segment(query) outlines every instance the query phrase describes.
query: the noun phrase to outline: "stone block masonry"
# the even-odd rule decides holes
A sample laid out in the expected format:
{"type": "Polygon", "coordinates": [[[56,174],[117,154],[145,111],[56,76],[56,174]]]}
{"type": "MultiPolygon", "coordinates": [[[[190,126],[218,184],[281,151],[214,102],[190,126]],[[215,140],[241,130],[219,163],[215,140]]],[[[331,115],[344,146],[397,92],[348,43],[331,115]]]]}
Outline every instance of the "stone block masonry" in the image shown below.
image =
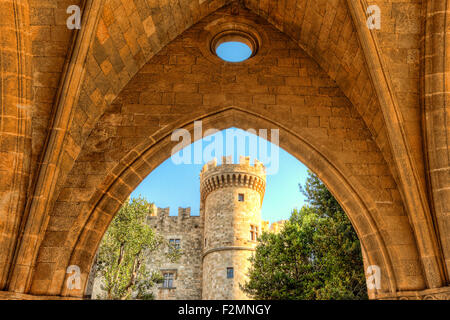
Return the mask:
{"type": "Polygon", "coordinates": [[[318,174],[342,206],[352,222],[362,244],[365,266],[378,265],[381,270],[381,289],[368,291],[370,299],[425,298],[449,298],[450,250],[450,184],[448,112],[449,39],[450,7],[448,1],[388,0],[355,1],[295,0],[275,1],[259,0],[157,1],[1,0],[0,5],[1,96],[0,137],[0,287],[2,297],[37,299],[41,297],[82,298],[97,248],[112,219],[130,193],[158,165],[170,156],[172,146],[167,138],[175,130],[199,120],[204,121],[204,129],[249,128],[280,129],[280,146],[318,174]],[[222,32],[236,31],[237,26],[257,40],[258,48],[253,57],[241,63],[225,63],[213,53],[211,40],[222,32]],[[69,30],[66,25],[68,5],[79,5],[82,10],[81,30],[69,30]],[[368,29],[366,12],[369,5],[378,7],[381,15],[380,29],[368,29]],[[74,265],[80,267],[81,287],[69,289],[67,268],[74,265]]]}

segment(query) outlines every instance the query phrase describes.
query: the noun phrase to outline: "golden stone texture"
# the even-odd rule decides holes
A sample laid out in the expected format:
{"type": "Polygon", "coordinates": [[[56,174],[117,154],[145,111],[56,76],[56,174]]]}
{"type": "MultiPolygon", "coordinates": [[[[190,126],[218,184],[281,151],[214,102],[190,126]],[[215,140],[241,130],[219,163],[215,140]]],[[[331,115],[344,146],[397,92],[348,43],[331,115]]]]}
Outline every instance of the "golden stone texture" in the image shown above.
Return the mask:
{"type": "Polygon", "coordinates": [[[204,130],[229,128],[280,129],[280,145],[319,175],[346,211],[362,243],[365,266],[378,265],[381,269],[381,290],[369,290],[370,298],[449,298],[450,238],[449,92],[448,33],[450,2],[438,0],[278,0],[244,0],[239,2],[223,0],[183,0],[165,1],[137,0],[2,0],[0,4],[1,95],[0,150],[0,290],[3,298],[82,297],[96,249],[113,216],[131,192],[156,166],[169,157],[173,145],[169,135],[177,128],[193,129],[193,121],[202,119],[204,130]],[[254,57],[240,64],[225,63],[210,53],[208,42],[222,26],[244,24],[260,36],[260,49],[254,57]],[[67,6],[79,3],[83,13],[81,30],[70,30],[65,26],[67,6]],[[381,30],[368,30],[366,8],[373,4],[381,9],[381,30]],[[68,290],[66,269],[71,265],[80,266],[82,288],[68,290]]]}

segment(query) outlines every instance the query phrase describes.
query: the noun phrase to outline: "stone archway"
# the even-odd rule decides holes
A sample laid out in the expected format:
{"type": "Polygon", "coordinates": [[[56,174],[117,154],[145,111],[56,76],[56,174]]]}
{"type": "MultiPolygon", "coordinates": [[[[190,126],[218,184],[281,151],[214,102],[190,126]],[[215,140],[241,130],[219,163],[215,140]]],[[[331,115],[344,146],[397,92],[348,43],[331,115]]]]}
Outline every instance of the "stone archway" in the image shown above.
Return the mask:
{"type": "MultiPolygon", "coordinates": [[[[212,128],[222,130],[232,126],[241,128],[245,130],[254,128],[269,129],[276,128],[280,129],[280,146],[304,163],[315,172],[319,173],[320,178],[324,181],[341,204],[351,220],[361,240],[367,265],[380,265],[382,272],[382,281],[385,285],[381,292],[395,292],[396,280],[389,253],[383,239],[381,231],[373,217],[376,206],[370,194],[365,192],[359,181],[349,174],[342,163],[330,154],[324,154],[308,142],[308,137],[302,137],[272,121],[238,108],[231,107],[195,120],[202,121],[205,131],[212,128]]],[[[129,160],[129,164],[125,166],[121,164],[114,170],[118,175],[109,175],[106,179],[112,183],[98,197],[98,201],[89,213],[86,221],[80,232],[71,230],[78,235],[71,237],[77,239],[68,265],[77,265],[88,273],[82,273],[83,284],[86,284],[92,262],[102,237],[114,215],[128,196],[148,174],[170,155],[173,148],[177,143],[170,139],[171,131],[167,131],[157,142],[147,141],[131,152],[134,158],[129,160]]],[[[60,293],[64,296],[83,295],[84,285],[79,292],[64,290],[60,293]]],[[[193,134],[193,120],[180,128],[189,130],[193,134]]],[[[375,293],[371,291],[371,297],[376,297],[375,293]]]]}
{"type": "MultiPolygon", "coordinates": [[[[54,102],[54,111],[38,114],[33,123],[53,117],[46,144],[39,146],[43,128],[38,128],[33,151],[26,144],[21,147],[26,166],[31,153],[31,176],[35,177],[27,191],[21,182],[28,183],[28,168],[22,175],[15,169],[18,195],[17,209],[2,212],[14,226],[5,230],[0,241],[14,244],[14,257],[8,257],[1,272],[2,286],[11,291],[43,295],[81,296],[78,292],[67,292],[64,288],[65,269],[72,260],[89,269],[90,252],[88,243],[92,240],[95,245],[99,235],[95,226],[102,230],[122,201],[99,201],[105,197],[121,199],[142,176],[126,170],[126,183],[119,178],[132,163],[148,166],[138,156],[151,145],[156,145],[174,129],[185,126],[197,119],[213,119],[220,114],[233,114],[231,125],[246,127],[240,118],[249,117],[256,124],[275,124],[287,132],[285,147],[316,171],[339,199],[359,229],[373,224],[377,240],[367,237],[363,240],[365,248],[379,248],[389,277],[388,284],[377,297],[420,296],[431,294],[448,282],[443,262],[448,245],[445,230],[446,161],[445,152],[445,126],[429,115],[445,115],[445,102],[428,97],[446,94],[439,84],[446,66],[442,62],[446,50],[437,39],[447,9],[434,2],[424,6],[427,16],[425,51],[432,53],[424,59],[425,74],[425,125],[428,153],[423,155],[420,122],[416,120],[419,101],[403,91],[419,82],[418,71],[411,66],[407,80],[398,75],[398,69],[408,68],[408,64],[383,60],[389,55],[405,54],[405,48],[393,48],[385,33],[365,30],[364,2],[349,0],[332,1],[311,0],[299,2],[288,0],[279,2],[247,0],[242,8],[233,1],[175,2],[155,7],[150,1],[113,3],[101,0],[88,0],[83,4],[86,12],[82,28],[70,53],[71,58],[65,71],[54,67],[62,76],[59,93],[54,102]],[[207,27],[219,19],[225,20],[245,19],[263,33],[268,33],[267,51],[247,63],[233,66],[219,63],[205,50],[207,27]],[[297,138],[309,145],[327,160],[319,166],[321,157],[309,159],[291,145],[297,138]],[[365,205],[368,223],[358,222],[352,206],[365,205]],[[347,180],[349,190],[340,190],[336,181],[347,180]],[[36,160],[41,151],[44,155],[39,165],[36,160]],[[96,215],[98,209],[109,214],[96,215]],[[423,169],[429,166],[430,176],[423,169]]],[[[407,61],[413,59],[418,46],[416,38],[395,33],[412,52],[407,61]]],[[[29,122],[20,115],[17,119],[18,135],[28,137],[29,122]]],[[[33,46],[43,40],[46,31],[44,27],[34,33],[33,46]]],[[[25,53],[18,57],[19,64],[29,66],[26,57],[31,46],[25,46],[25,53]]],[[[152,154],[157,164],[168,156],[164,151],[152,154]]],[[[27,19],[16,19],[16,26],[28,27],[27,19]]],[[[401,22],[404,16],[383,18],[401,22]]],[[[43,89],[51,82],[41,78],[43,89]]],[[[394,5],[388,1],[385,5],[392,10],[394,5]]],[[[0,174],[7,177],[9,173],[3,169],[0,174]]],[[[423,22],[419,16],[414,23],[423,22]]],[[[374,250],[368,257],[377,256],[374,250]]]]}
{"type": "Polygon", "coordinates": [[[251,12],[243,11],[237,19],[254,26],[261,35],[267,49],[245,63],[234,65],[221,63],[206,50],[209,26],[216,26],[228,16],[228,7],[209,16],[188,30],[163,49],[145,65],[127,85],[99,121],[87,141],[61,190],[39,253],[30,291],[35,294],[68,295],[82,296],[81,292],[67,292],[64,286],[67,265],[79,263],[85,280],[97,246],[112,217],[129,194],[150,171],[169,156],[168,145],[162,143],[174,129],[187,126],[196,119],[202,119],[207,123],[204,127],[226,128],[232,126],[243,128],[273,125],[285,132],[286,136],[281,135],[281,146],[316,172],[335,194],[349,214],[362,240],[368,262],[382,265],[384,278],[383,294],[392,294],[398,290],[415,290],[424,287],[425,281],[416,244],[392,171],[360,113],[318,64],[285,35],[251,12]]]}

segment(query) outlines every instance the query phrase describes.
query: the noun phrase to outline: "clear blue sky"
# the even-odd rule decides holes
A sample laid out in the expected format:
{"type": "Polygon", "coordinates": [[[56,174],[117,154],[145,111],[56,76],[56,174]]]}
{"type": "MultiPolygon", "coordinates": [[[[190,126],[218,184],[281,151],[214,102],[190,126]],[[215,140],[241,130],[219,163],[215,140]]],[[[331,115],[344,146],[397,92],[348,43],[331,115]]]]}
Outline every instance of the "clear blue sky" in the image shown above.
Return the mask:
{"type": "MultiPolygon", "coordinates": [[[[208,161],[216,155],[221,163],[221,155],[226,153],[226,141],[224,137],[226,133],[233,133],[238,136],[246,137],[245,155],[256,155],[250,151],[251,140],[247,137],[255,137],[255,136],[239,129],[231,128],[201,140],[180,151],[177,155],[181,157],[188,147],[191,151],[191,162],[194,162],[194,153],[195,147],[203,150],[219,140],[224,141],[222,154],[213,154],[203,157],[202,164],[175,164],[171,157],[153,171],[137,188],[130,196],[134,197],[141,195],[160,207],[171,207],[171,215],[176,215],[179,207],[191,207],[191,214],[199,215],[200,192],[199,187],[199,174],[204,163],[208,161]]],[[[267,183],[265,196],[262,209],[262,218],[271,222],[289,218],[291,212],[295,207],[300,208],[304,203],[304,196],[299,192],[298,183],[304,184],[308,169],[299,161],[284,150],[261,138],[257,137],[255,141],[259,143],[256,156],[266,165],[276,169],[273,174],[267,175],[267,183]],[[261,150],[265,146],[269,152],[267,157],[261,156],[261,150]],[[277,166],[272,166],[276,158],[280,159],[277,166]],[[276,147],[279,151],[277,157],[276,147]]],[[[238,160],[239,147],[235,146],[234,151],[235,158],[234,163],[238,160]]],[[[253,163],[253,156],[251,162],[253,163]]]]}
{"type": "Polygon", "coordinates": [[[249,46],[245,44],[240,42],[231,41],[229,42],[225,42],[219,45],[216,50],[216,54],[221,58],[229,62],[239,62],[243,61],[247,59],[252,55],[252,51],[249,46]]]}

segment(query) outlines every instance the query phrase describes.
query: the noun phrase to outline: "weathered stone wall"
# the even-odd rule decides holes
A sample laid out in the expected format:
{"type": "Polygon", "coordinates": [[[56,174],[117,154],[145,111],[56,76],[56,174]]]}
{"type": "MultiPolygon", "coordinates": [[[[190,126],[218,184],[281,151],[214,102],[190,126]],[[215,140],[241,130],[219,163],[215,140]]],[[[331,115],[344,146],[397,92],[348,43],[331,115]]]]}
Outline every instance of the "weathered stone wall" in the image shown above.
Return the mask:
{"type": "Polygon", "coordinates": [[[201,299],[201,289],[202,267],[201,259],[203,230],[203,222],[201,216],[191,216],[190,208],[179,208],[178,212],[178,216],[169,216],[169,209],[158,209],[158,214],[149,218],[149,224],[155,231],[166,239],[181,239],[181,249],[182,254],[179,260],[173,263],[168,260],[163,254],[155,255],[154,260],[148,261],[148,266],[152,269],[158,268],[161,272],[168,271],[175,272],[174,289],[170,289],[162,288],[162,285],[157,285],[154,290],[155,298],[160,300],[173,299],[181,300],[201,299]]]}
{"type": "Polygon", "coordinates": [[[248,279],[247,275],[247,271],[250,265],[249,258],[253,251],[247,249],[245,250],[230,250],[216,251],[209,253],[204,257],[203,264],[203,288],[202,299],[207,300],[245,300],[250,299],[242,291],[239,286],[239,284],[243,284],[248,279]],[[227,278],[227,267],[231,266],[234,268],[234,278],[230,279],[227,278]]]}
{"type": "Polygon", "coordinates": [[[297,135],[282,138],[282,146],[317,172],[342,204],[355,226],[369,261],[382,264],[386,285],[378,294],[400,295],[404,292],[420,292],[449,285],[449,187],[448,72],[448,25],[450,6],[448,1],[388,0],[314,0],[294,1],[244,0],[240,9],[232,0],[185,1],[121,0],[96,1],[36,0],[31,1],[3,0],[0,7],[2,90],[0,186],[0,217],[4,222],[0,231],[0,288],[9,292],[82,297],[83,290],[66,290],[66,267],[75,264],[81,266],[83,283],[87,278],[95,250],[112,217],[131,191],[169,152],[160,151],[144,152],[142,146],[154,148],[168,131],[231,105],[242,111],[233,113],[226,125],[243,127],[261,123],[263,118],[297,135]],[[207,43],[201,33],[205,24],[219,17],[229,22],[243,16],[268,32],[270,40],[263,45],[271,51],[259,64],[242,64],[233,69],[207,60],[199,48],[207,43]],[[83,11],[82,30],[69,30],[65,28],[66,8],[72,4],[81,4],[83,11]],[[381,7],[381,30],[368,30],[366,9],[371,3],[381,7]],[[322,155],[313,159],[312,150],[322,155]],[[298,146],[307,143],[311,149],[298,146]]]}
{"type": "MultiPolygon", "coordinates": [[[[255,58],[240,64],[227,64],[216,61],[206,50],[208,26],[221,19],[236,19],[229,16],[228,8],[224,8],[188,30],[150,60],[128,84],[115,102],[100,119],[70,173],[51,214],[48,231],[44,238],[36,268],[36,293],[51,283],[49,277],[56,270],[63,275],[67,266],[54,256],[45,254],[64,246],[66,234],[80,232],[74,226],[87,224],[71,258],[87,275],[95,251],[89,245],[94,238],[101,238],[103,231],[97,226],[111,218],[129,192],[152,170],[170,155],[171,145],[165,145],[164,136],[198,118],[204,119],[204,129],[214,128],[219,129],[235,126],[242,128],[288,128],[280,133],[280,145],[317,173],[341,203],[353,222],[372,264],[379,264],[383,270],[383,292],[394,286],[406,290],[413,290],[424,286],[416,245],[398,187],[387,162],[360,113],[317,63],[285,35],[252,13],[242,10],[239,18],[260,29],[260,34],[266,34],[265,51],[261,49],[255,58]],[[346,183],[352,185],[346,189],[359,194],[350,196],[343,189],[346,183]],[[87,210],[92,210],[88,223],[86,215],[80,215],[87,210]],[[316,151],[324,158],[313,156],[316,151]],[[357,204],[363,198],[364,205],[357,204]],[[336,171],[343,177],[337,178],[336,171]],[[304,146],[305,140],[310,149],[304,146]]],[[[378,127],[383,121],[370,122],[378,127]]],[[[372,114],[369,108],[365,116],[372,114]]]]}
{"type": "MultiPolygon", "coordinates": [[[[156,300],[166,300],[173,299],[180,300],[201,299],[201,289],[202,267],[201,258],[202,250],[203,222],[201,216],[191,216],[191,208],[178,208],[178,216],[169,216],[170,212],[170,208],[156,208],[155,206],[153,215],[147,217],[147,223],[157,234],[162,236],[168,241],[171,239],[180,239],[181,243],[180,247],[181,253],[181,257],[177,261],[173,262],[165,255],[170,248],[164,245],[162,249],[152,253],[147,256],[147,268],[152,271],[169,272],[174,273],[175,277],[173,288],[163,288],[163,284],[156,284],[153,291],[152,291],[156,300]]],[[[85,295],[94,299],[99,298],[102,292],[101,287],[101,277],[96,277],[93,281],[92,290],[89,287],[85,295]]]]}

